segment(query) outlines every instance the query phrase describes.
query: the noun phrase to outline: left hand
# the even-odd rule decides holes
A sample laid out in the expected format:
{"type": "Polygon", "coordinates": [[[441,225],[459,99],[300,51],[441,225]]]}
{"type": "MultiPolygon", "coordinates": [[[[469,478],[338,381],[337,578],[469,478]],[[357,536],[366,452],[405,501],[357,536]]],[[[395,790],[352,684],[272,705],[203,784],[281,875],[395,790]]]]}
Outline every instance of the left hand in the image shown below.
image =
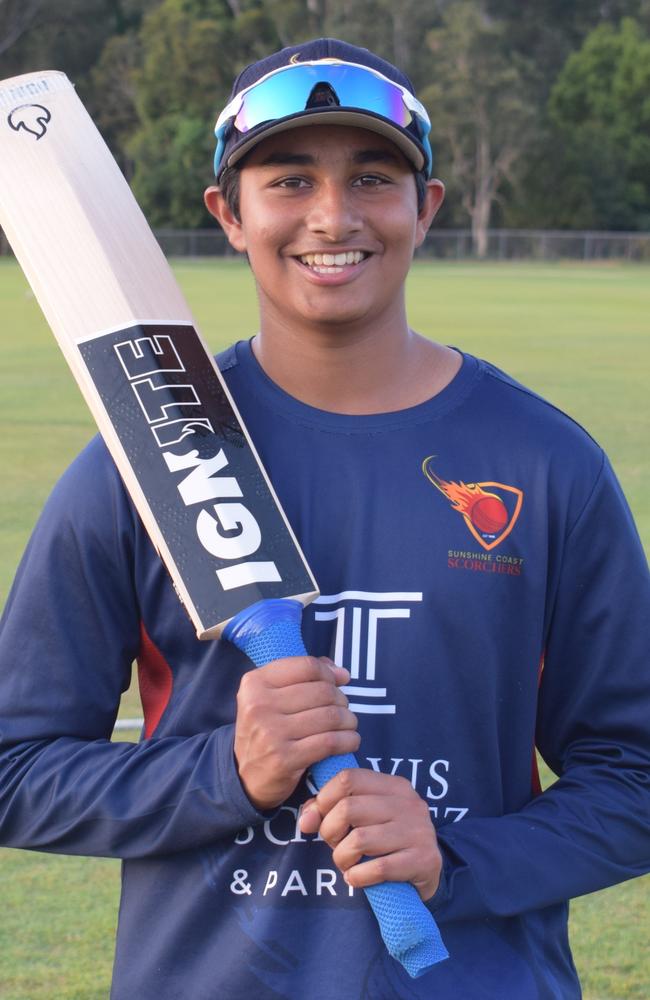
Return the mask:
{"type": "Polygon", "coordinates": [[[413,884],[424,901],[431,899],[438,886],[442,864],[435,831],[426,802],[417,794],[406,779],[361,768],[343,770],[326,784],[316,797],[305,803],[300,818],[300,829],[305,835],[318,833],[333,849],[333,859],[348,884],[357,889],[388,881],[408,882],[413,884]]]}

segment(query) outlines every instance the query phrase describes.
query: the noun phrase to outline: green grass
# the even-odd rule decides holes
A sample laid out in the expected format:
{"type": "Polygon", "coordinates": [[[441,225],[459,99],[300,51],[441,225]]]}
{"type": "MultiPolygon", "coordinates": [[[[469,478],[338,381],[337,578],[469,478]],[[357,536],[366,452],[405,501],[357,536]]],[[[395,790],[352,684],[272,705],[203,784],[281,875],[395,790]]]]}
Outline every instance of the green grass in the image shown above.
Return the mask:
{"type": "Polygon", "coordinates": [[[107,859],[71,858],[19,851],[2,850],[0,854],[0,882],[3,904],[0,929],[0,997],[6,1000],[106,1000],[109,993],[113,946],[119,898],[119,864],[107,859]]]}
{"type": "MultiPolygon", "coordinates": [[[[419,262],[413,266],[408,289],[410,321],[417,330],[490,359],[570,413],[607,449],[627,494],[647,551],[650,547],[650,465],[648,455],[650,340],[650,269],[623,264],[484,264],[419,262]]],[[[0,926],[0,997],[4,1000],[100,1000],[108,995],[119,884],[117,862],[66,858],[6,850],[0,852],[0,890],[4,906],[0,926]]],[[[1,331],[0,336],[0,460],[4,475],[0,503],[0,604],[4,601],[19,558],[46,495],[60,473],[93,432],[92,421],[19,270],[11,261],[0,260],[1,331]]],[[[650,956],[646,941],[650,914],[650,880],[645,878],[573,902],[570,936],[587,1000],[646,1000],[650,993],[650,956]]],[[[239,261],[180,263],[175,268],[202,330],[214,350],[255,332],[258,323],[254,288],[247,267],[239,261]]],[[[137,695],[130,690],[123,705],[124,715],[139,715],[137,695]]]]}

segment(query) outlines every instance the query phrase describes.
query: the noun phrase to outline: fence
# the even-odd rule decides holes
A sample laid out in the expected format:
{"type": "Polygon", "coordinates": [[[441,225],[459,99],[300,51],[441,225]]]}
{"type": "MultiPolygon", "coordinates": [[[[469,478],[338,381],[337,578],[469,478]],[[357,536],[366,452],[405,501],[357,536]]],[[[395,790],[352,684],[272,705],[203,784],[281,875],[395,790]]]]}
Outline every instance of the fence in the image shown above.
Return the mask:
{"type": "MultiPolygon", "coordinates": [[[[650,233],[524,230],[501,229],[488,231],[488,260],[550,260],[565,259],[588,260],[619,259],[650,262],[650,233]]],[[[172,257],[235,256],[223,233],[217,229],[189,231],[158,229],[156,235],[166,255],[172,257]]],[[[436,229],[429,232],[422,247],[417,250],[417,258],[428,258],[462,260],[474,257],[471,231],[467,229],[436,229]]]]}
{"type": "MultiPolygon", "coordinates": [[[[501,229],[488,231],[487,258],[491,260],[552,260],[565,259],[588,260],[619,259],[650,262],[650,233],[579,231],[526,230],[501,229]]],[[[440,229],[429,233],[417,256],[450,259],[467,259],[473,256],[472,236],[470,230],[446,230],[440,229]]]]}
{"type": "MultiPolygon", "coordinates": [[[[488,231],[488,247],[487,258],[491,260],[538,260],[543,261],[564,259],[585,260],[622,260],[650,262],[650,232],[613,232],[498,229],[488,231]]],[[[158,229],[155,234],[167,257],[236,257],[222,230],[214,229],[188,230],[158,229]]],[[[433,229],[427,236],[423,245],[417,252],[416,257],[455,260],[469,259],[474,257],[471,231],[467,229],[433,229]]],[[[6,238],[0,229],[0,255],[11,253],[6,238]]]]}

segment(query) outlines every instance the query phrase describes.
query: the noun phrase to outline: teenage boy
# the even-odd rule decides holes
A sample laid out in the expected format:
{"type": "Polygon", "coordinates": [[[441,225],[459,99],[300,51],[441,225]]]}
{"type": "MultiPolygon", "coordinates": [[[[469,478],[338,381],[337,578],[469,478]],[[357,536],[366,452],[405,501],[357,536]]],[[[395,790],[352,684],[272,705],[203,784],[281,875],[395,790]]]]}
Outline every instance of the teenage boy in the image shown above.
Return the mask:
{"type": "Polygon", "coordinates": [[[418,336],[406,323],[404,286],[414,249],[421,243],[443,197],[443,184],[433,179],[428,120],[405,75],[367,51],[332,39],[286,48],[243,71],[217,124],[216,185],[205,200],[237,250],[248,255],[259,297],[260,332],[221,355],[221,368],[323,591],[303,617],[309,657],[280,660],[256,671],[229,643],[198,643],[100,441],[94,441],[55,488],[20,568],[3,623],[0,683],[0,838],[6,844],[43,850],[122,857],[124,871],[113,1000],[407,998],[525,1000],[581,996],[567,940],[567,900],[648,870],[649,573],[629,511],[602,449],[566,416],[485,362],[418,336]],[[387,955],[361,888],[386,880],[409,880],[437,917],[451,957],[414,981],[387,955]],[[134,657],[139,665],[148,738],[137,745],[107,742],[134,657]],[[336,777],[316,796],[305,771],[319,758],[353,749],[363,767],[336,777]],[[560,778],[540,795],[534,745],[560,778]]]}

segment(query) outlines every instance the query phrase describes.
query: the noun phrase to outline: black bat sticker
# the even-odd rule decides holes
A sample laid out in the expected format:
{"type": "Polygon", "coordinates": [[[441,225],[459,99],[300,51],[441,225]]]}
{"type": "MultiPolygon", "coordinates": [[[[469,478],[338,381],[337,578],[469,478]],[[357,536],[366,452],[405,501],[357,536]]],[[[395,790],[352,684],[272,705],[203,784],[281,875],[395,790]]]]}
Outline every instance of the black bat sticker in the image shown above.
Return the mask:
{"type": "Polygon", "coordinates": [[[37,140],[43,137],[47,131],[47,127],[51,119],[51,112],[45,107],[38,104],[25,104],[19,106],[12,110],[8,117],[8,122],[11,128],[17,131],[22,129],[35,136],[37,140]]]}

